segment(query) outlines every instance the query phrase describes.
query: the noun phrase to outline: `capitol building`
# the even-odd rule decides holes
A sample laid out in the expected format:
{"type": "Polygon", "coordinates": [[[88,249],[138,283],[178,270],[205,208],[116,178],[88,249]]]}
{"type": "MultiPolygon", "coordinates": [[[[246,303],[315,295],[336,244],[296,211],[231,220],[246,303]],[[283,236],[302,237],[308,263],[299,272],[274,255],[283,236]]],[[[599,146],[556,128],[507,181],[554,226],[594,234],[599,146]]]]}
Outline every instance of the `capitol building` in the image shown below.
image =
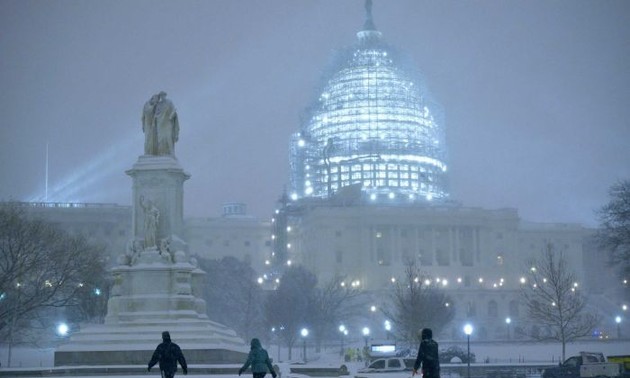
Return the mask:
{"type": "Polygon", "coordinates": [[[399,50],[388,45],[376,27],[369,9],[366,20],[355,44],[337,53],[323,78],[318,95],[309,106],[299,130],[292,135],[290,145],[291,188],[280,201],[273,219],[273,250],[266,263],[278,269],[285,264],[300,264],[316,274],[321,283],[338,276],[347,277],[347,283],[373,293],[384,301],[392,284],[403,275],[406,267],[412,260],[428,278],[425,283],[447,291],[456,309],[456,317],[442,337],[455,340],[462,337],[461,326],[468,321],[475,322],[479,340],[499,340],[508,337],[505,322],[508,318],[516,336],[533,332],[520,322],[526,311],[519,299],[521,286],[527,284],[525,275],[530,261],[548,247],[562,252],[580,284],[586,291],[601,292],[605,286],[594,278],[591,269],[605,269],[591,240],[594,231],[577,224],[546,224],[527,222],[520,218],[516,209],[487,209],[465,206],[450,196],[448,184],[448,158],[445,140],[444,109],[433,97],[421,75],[399,50]]]}
{"type": "MultiPolygon", "coordinates": [[[[324,74],[317,95],[310,104],[305,104],[306,112],[295,133],[289,137],[290,169],[289,185],[278,201],[276,210],[270,218],[262,220],[248,214],[244,203],[226,204],[220,216],[184,219],[184,237],[190,252],[199,257],[212,259],[233,256],[249,263],[260,275],[266,288],[273,289],[274,274],[291,264],[301,265],[313,272],[321,284],[342,275],[348,284],[371,293],[377,302],[385,300],[389,288],[402,275],[409,261],[414,261],[428,279],[427,283],[447,292],[455,309],[455,318],[439,338],[453,340],[464,338],[461,329],[465,321],[474,321],[477,340],[506,340],[506,319],[510,318],[513,337],[531,332],[521,320],[527,315],[519,294],[529,262],[549,246],[563,253],[572,271],[576,273],[578,287],[592,298],[590,311],[604,313],[602,329],[613,330],[614,324],[609,315],[618,305],[608,291],[612,278],[605,275],[605,257],[592,240],[596,230],[569,223],[552,224],[528,222],[514,208],[486,209],[463,204],[450,195],[445,116],[446,111],[431,94],[427,84],[417,69],[401,51],[387,44],[383,35],[377,28],[369,10],[355,44],[338,52],[324,74]]],[[[66,228],[106,243],[113,259],[124,249],[131,229],[131,207],[114,205],[42,203],[25,205],[33,212],[66,228]]]]}

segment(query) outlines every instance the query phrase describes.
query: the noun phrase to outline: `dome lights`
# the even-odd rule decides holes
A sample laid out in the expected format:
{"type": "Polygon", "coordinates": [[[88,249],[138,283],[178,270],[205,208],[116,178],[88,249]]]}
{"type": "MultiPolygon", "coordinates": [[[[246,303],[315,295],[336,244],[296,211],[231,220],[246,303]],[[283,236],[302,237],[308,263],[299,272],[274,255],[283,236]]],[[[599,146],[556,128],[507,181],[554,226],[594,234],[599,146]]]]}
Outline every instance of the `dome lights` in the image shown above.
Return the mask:
{"type": "MultiPolygon", "coordinates": [[[[420,199],[430,201],[448,199],[445,137],[443,127],[443,112],[440,104],[434,101],[422,78],[413,70],[398,64],[397,53],[382,42],[381,34],[370,21],[369,25],[358,33],[359,40],[356,45],[339,53],[322,84],[320,93],[308,107],[299,131],[292,136],[291,161],[291,179],[292,191],[308,197],[329,198],[345,187],[358,186],[369,193],[369,200],[378,203],[399,198],[420,199]]],[[[297,200],[297,194],[290,199],[297,200]]]]}

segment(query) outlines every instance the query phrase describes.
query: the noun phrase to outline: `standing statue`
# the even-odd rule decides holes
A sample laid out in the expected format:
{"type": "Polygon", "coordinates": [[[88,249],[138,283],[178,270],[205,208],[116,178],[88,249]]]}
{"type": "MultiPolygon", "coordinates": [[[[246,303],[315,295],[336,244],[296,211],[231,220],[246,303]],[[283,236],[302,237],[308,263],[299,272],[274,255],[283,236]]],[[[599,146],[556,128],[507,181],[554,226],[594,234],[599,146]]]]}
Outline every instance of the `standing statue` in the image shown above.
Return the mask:
{"type": "Polygon", "coordinates": [[[163,91],[153,96],[146,102],[143,109],[142,122],[143,131],[145,134],[145,147],[144,151],[145,155],[170,155],[174,156],[174,144],[178,141],[179,133],[179,125],[177,112],[172,102],[166,98],[167,93],[163,91]]]}
{"type": "Polygon", "coordinates": [[[155,106],[158,100],[158,95],[153,95],[145,104],[143,109],[142,120],[142,129],[145,134],[145,140],[144,151],[145,155],[153,155],[157,154],[157,130],[154,118],[155,106]]]}
{"type": "Polygon", "coordinates": [[[157,240],[157,233],[159,218],[160,213],[158,208],[154,205],[153,201],[149,200],[145,200],[144,196],[140,196],[140,205],[144,212],[144,242],[145,250],[157,246],[156,242],[157,240]]]}
{"type": "Polygon", "coordinates": [[[172,102],[166,98],[166,92],[159,92],[154,114],[157,131],[157,155],[174,155],[174,147],[175,143],[178,139],[179,133],[179,124],[176,110],[172,102]]]}

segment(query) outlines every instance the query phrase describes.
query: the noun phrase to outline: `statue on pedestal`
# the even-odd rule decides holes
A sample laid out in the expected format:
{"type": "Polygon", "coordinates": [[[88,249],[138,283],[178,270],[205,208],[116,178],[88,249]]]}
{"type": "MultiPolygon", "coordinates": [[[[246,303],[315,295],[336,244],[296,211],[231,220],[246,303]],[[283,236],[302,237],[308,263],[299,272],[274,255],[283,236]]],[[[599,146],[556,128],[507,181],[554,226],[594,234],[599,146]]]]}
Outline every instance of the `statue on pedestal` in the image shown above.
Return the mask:
{"type": "Polygon", "coordinates": [[[145,104],[143,109],[142,120],[142,129],[145,135],[145,140],[144,151],[145,155],[151,155],[156,153],[157,149],[157,130],[155,126],[154,115],[155,106],[157,103],[158,96],[154,94],[145,104]]]}
{"type": "Polygon", "coordinates": [[[141,196],[140,201],[140,205],[144,212],[144,244],[145,250],[153,247],[157,247],[156,240],[157,242],[157,232],[160,213],[159,210],[155,205],[150,199],[145,200],[144,196],[141,196]]]}
{"type": "Polygon", "coordinates": [[[152,96],[145,104],[143,108],[142,123],[142,128],[145,135],[144,155],[169,155],[174,156],[174,144],[178,141],[179,133],[179,125],[177,112],[172,102],[166,98],[167,94],[163,91],[152,96]]]}
{"type": "Polygon", "coordinates": [[[170,240],[167,238],[163,239],[161,239],[160,242],[159,251],[160,255],[165,262],[172,263],[174,259],[173,254],[170,248],[170,240]]]}
{"type": "Polygon", "coordinates": [[[126,173],[133,179],[132,190],[131,237],[111,271],[114,279],[107,305],[107,315],[103,323],[83,327],[55,351],[54,365],[72,368],[79,366],[127,366],[136,364],[152,354],[155,346],[149,337],[157,325],[165,325],[189,346],[193,363],[234,364],[246,355],[244,342],[233,330],[208,319],[205,302],[201,297],[204,273],[201,269],[190,264],[186,241],[180,238],[184,234],[183,209],[183,184],[191,176],[183,170],[174,154],[174,146],[178,139],[179,127],[177,114],[173,105],[166,97],[166,93],[160,92],[149,99],[144,105],[142,117],[142,129],[145,133],[144,152],[126,173]]]}

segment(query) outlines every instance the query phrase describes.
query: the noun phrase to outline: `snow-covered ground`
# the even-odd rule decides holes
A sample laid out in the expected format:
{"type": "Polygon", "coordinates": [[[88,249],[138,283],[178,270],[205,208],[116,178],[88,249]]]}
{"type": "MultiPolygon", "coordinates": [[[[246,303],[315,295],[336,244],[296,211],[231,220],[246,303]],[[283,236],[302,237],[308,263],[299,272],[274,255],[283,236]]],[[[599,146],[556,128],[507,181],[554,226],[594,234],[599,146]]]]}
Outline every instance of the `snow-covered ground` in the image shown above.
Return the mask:
{"type": "MultiPolygon", "coordinates": [[[[471,352],[477,356],[478,363],[483,363],[487,359],[492,363],[516,363],[520,362],[557,364],[561,352],[561,345],[557,343],[477,343],[471,342],[471,352]]],[[[38,349],[18,347],[14,347],[12,351],[12,368],[36,368],[40,367],[49,368],[53,367],[54,349],[38,349]]],[[[630,354],[630,339],[619,341],[603,341],[595,340],[587,342],[573,343],[567,345],[567,357],[582,351],[589,351],[602,352],[606,355],[613,355],[630,354]]],[[[345,363],[338,353],[338,348],[331,348],[316,354],[310,350],[306,351],[309,361],[306,365],[301,364],[300,366],[325,367],[339,367],[344,363],[352,375],[365,364],[358,362],[345,363]]],[[[0,345],[0,359],[3,371],[7,369],[7,350],[6,345],[0,345]]],[[[288,377],[289,366],[287,362],[276,363],[279,365],[284,377],[288,377]]],[[[293,348],[293,361],[301,361],[301,348],[293,348]]],[[[440,348],[442,349],[455,344],[465,350],[466,342],[461,343],[441,343],[440,348]]],[[[272,358],[277,359],[277,346],[266,346],[272,358]]],[[[408,374],[396,373],[395,377],[377,376],[381,378],[408,378],[408,374]]],[[[280,357],[285,360],[288,352],[281,349],[280,357]]],[[[153,373],[145,373],[149,375],[154,374],[159,376],[159,371],[154,368],[153,373]]],[[[188,377],[199,377],[208,375],[196,375],[191,373],[188,377]]],[[[217,378],[228,377],[228,375],[212,375],[217,378]]],[[[291,378],[301,378],[296,374],[291,374],[291,378]]],[[[119,378],[130,378],[134,376],[115,376],[119,378]]],[[[98,378],[98,376],[90,376],[90,378],[98,378]]],[[[193,367],[202,365],[191,365],[193,367]]],[[[234,378],[231,374],[229,377],[234,378]]]]}
{"type": "MultiPolygon", "coordinates": [[[[18,347],[13,347],[11,353],[11,367],[49,367],[53,366],[54,360],[54,348],[45,349],[41,349],[18,347]]],[[[0,344],[0,361],[4,369],[8,366],[8,348],[6,344],[0,344]]]]}
{"type": "MultiPolygon", "coordinates": [[[[471,341],[471,353],[475,353],[477,362],[483,362],[487,358],[491,362],[505,363],[514,362],[542,362],[557,363],[561,357],[562,350],[560,343],[536,343],[532,342],[526,343],[490,343],[476,344],[471,341]]],[[[610,355],[630,354],[630,339],[618,341],[602,340],[596,340],[585,342],[579,342],[567,344],[566,349],[566,357],[577,354],[581,351],[586,351],[603,352],[605,356],[610,355]]],[[[450,345],[457,345],[466,351],[466,342],[456,344],[447,344],[450,345]]],[[[441,344],[441,349],[446,347],[441,344]]]]}

